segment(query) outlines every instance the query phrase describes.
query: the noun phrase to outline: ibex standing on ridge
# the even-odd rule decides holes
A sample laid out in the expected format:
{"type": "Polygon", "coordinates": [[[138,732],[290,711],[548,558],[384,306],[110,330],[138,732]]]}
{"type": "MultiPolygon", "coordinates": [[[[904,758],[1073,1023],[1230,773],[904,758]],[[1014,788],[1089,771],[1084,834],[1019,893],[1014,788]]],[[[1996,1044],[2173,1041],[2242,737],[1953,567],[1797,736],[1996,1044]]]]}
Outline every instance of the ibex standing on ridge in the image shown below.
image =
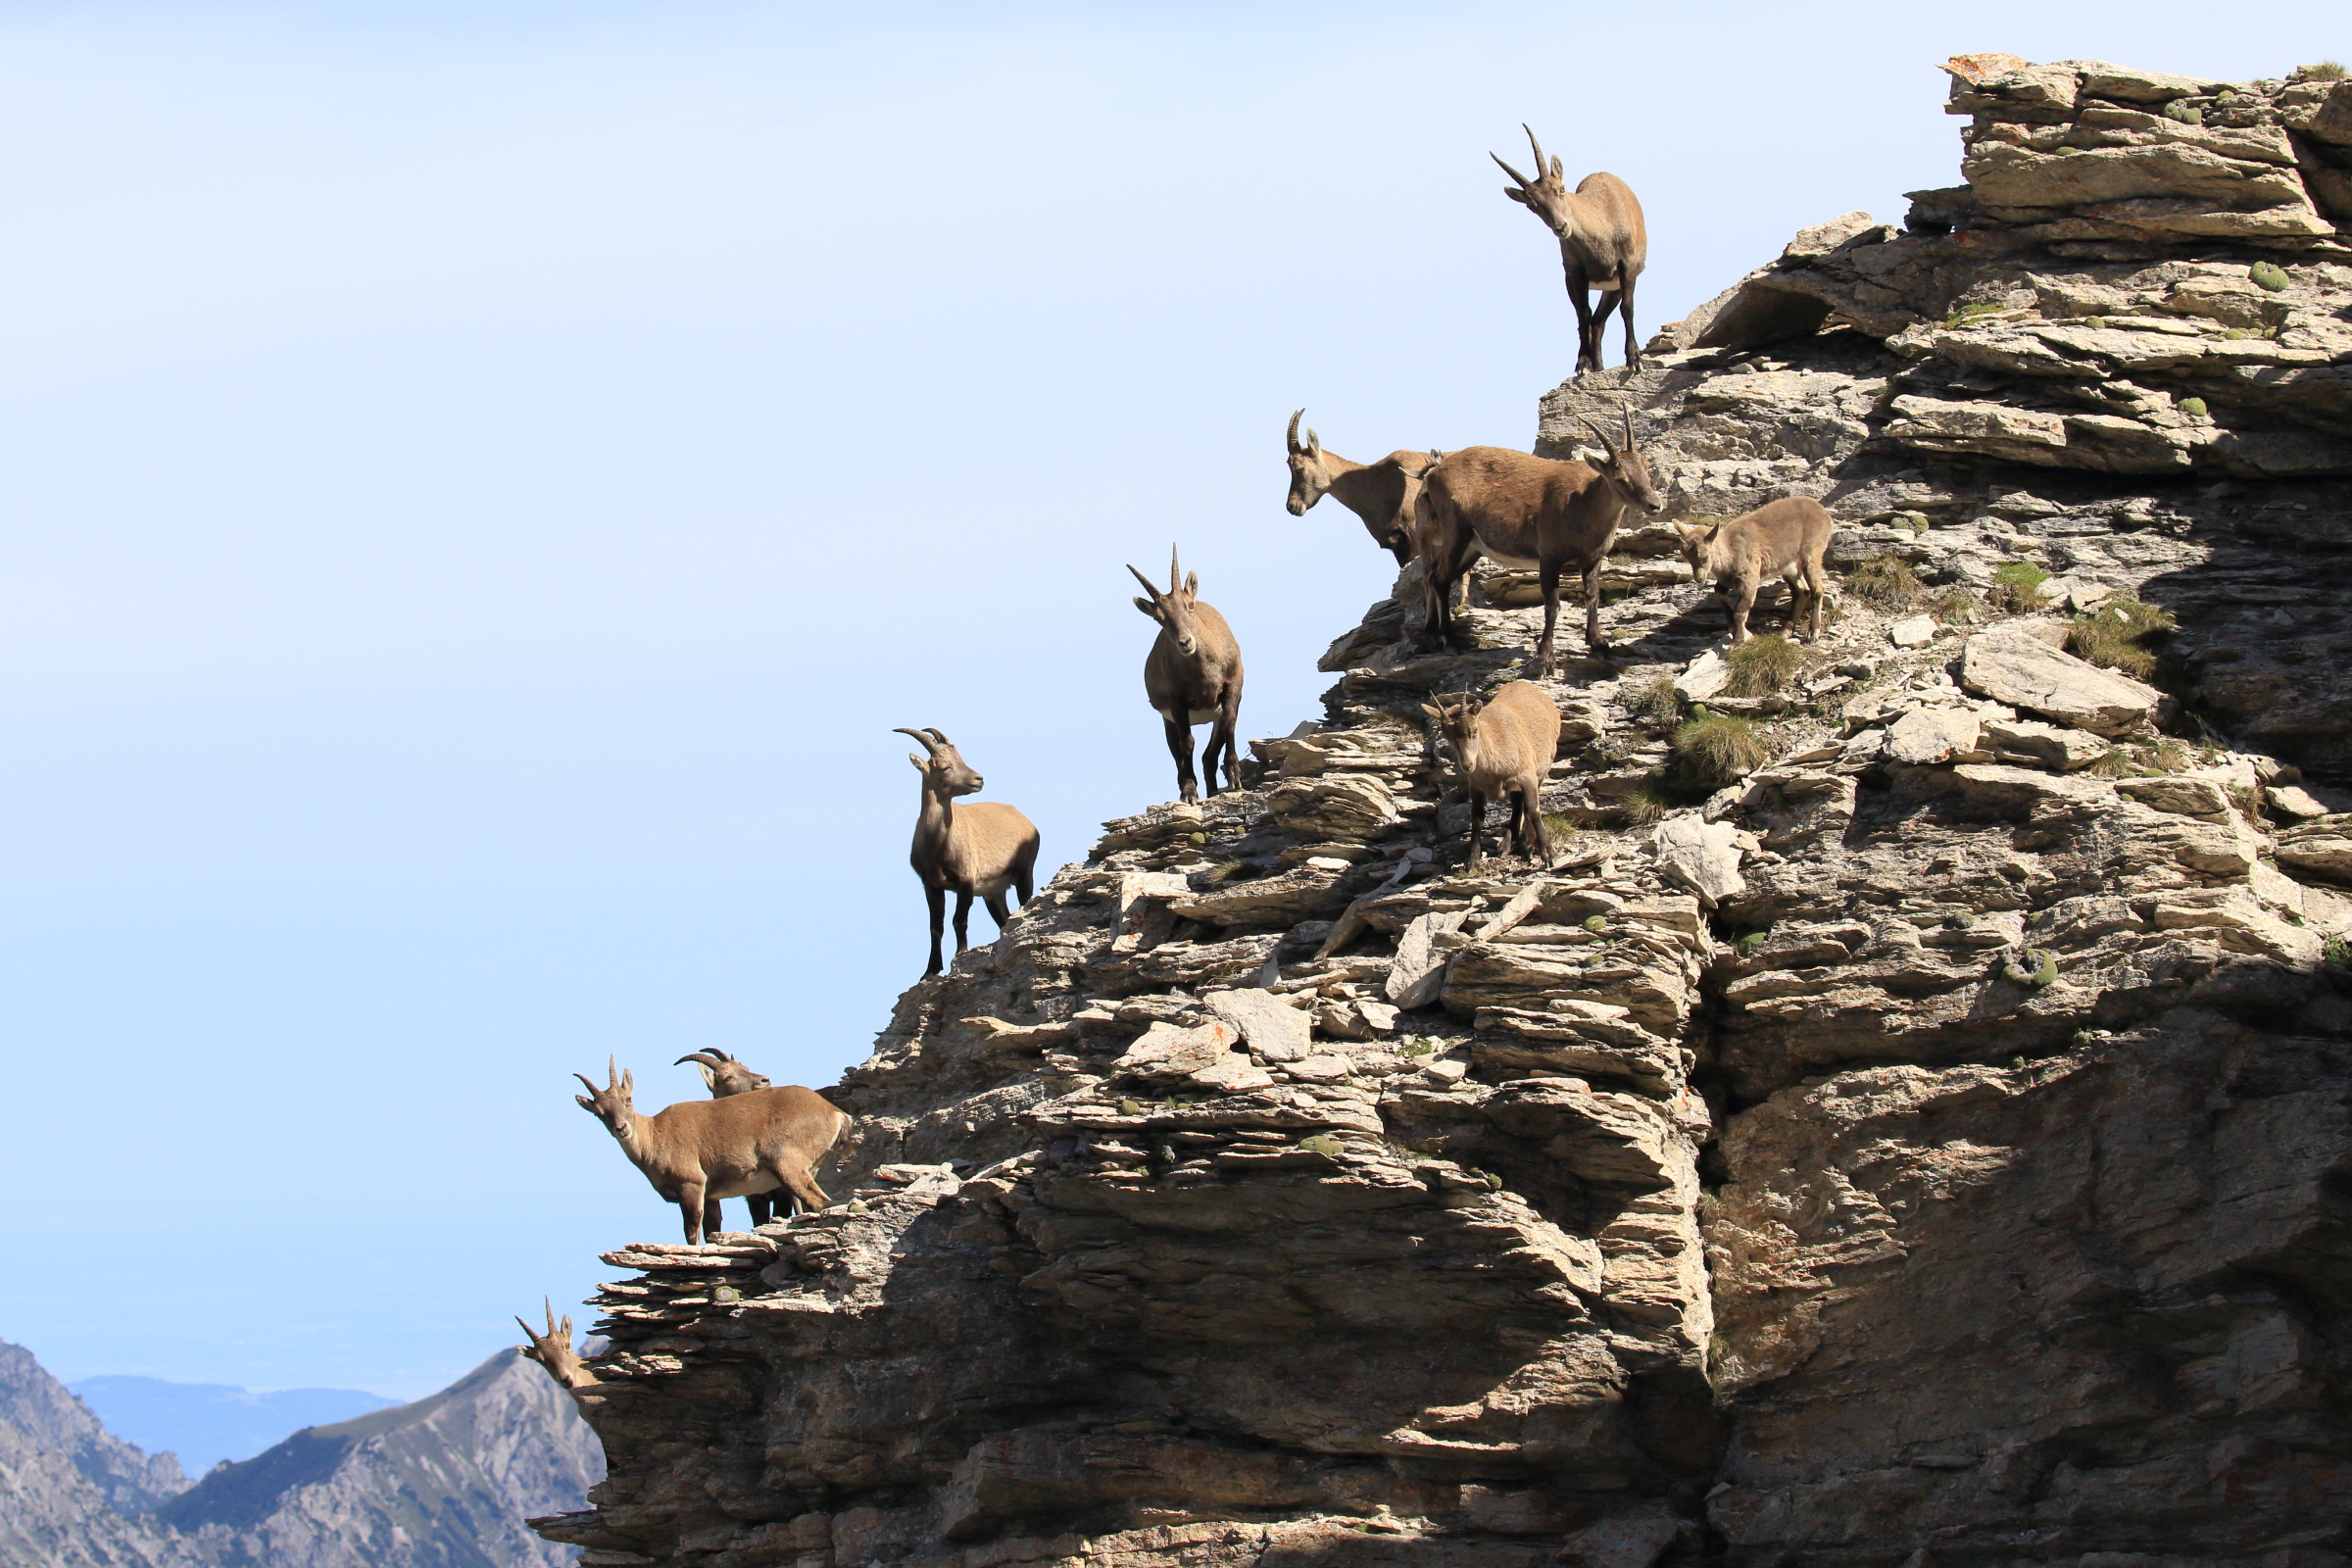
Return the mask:
{"type": "Polygon", "coordinates": [[[1788,627],[1793,636],[1809,606],[1808,641],[1820,635],[1825,584],[1825,557],[1836,523],[1820,503],[1802,496],[1782,498],[1723,524],[1676,524],[1685,556],[1697,581],[1710,581],[1726,606],[1731,646],[1737,646],[1748,637],[1747,622],[1762,579],[1774,575],[1783,577],[1788,589],[1788,627]]]}
{"type": "Polygon", "coordinates": [[[550,1300],[543,1298],[548,1327],[543,1335],[518,1316],[514,1319],[522,1329],[529,1343],[520,1348],[524,1355],[542,1365],[561,1386],[573,1394],[598,1385],[600,1380],[583,1365],[583,1358],[573,1347],[571,1318],[566,1314],[559,1325],[550,1300]]]}
{"type": "Polygon", "coordinates": [[[907,757],[922,776],[922,798],[909,861],[924,886],[928,902],[930,941],[926,976],[942,971],[942,938],[946,892],[957,894],[954,924],[958,956],[968,948],[968,913],[974,896],[982,898],[1001,931],[1009,917],[1004,896],[1007,887],[1016,887],[1021,904],[1032,897],[1034,866],[1040,845],[1038,830],[1019,810],[1004,803],[954,804],[954,797],[979,792],[984,778],[965,764],[953,743],[937,729],[899,728],[893,731],[917,739],[929,757],[907,757]]]}
{"type": "Polygon", "coordinates": [[[1149,704],[1162,716],[1167,744],[1175,760],[1181,801],[1197,803],[1199,788],[1194,769],[1192,725],[1208,721],[1213,726],[1200,760],[1211,797],[1217,794],[1220,751],[1228,789],[1239,789],[1235,735],[1244,679],[1243,663],[1235,638],[1218,611],[1197,599],[1198,574],[1184,577],[1172,546],[1170,587],[1164,594],[1130,564],[1128,568],[1149,595],[1133,600],[1138,609],[1161,627],[1144,665],[1149,704]]]}
{"type": "Polygon", "coordinates": [[[1508,798],[1513,809],[1509,841],[1516,851],[1548,870],[1552,853],[1541,809],[1541,791],[1556,755],[1561,721],[1556,702],[1541,687],[1523,679],[1504,685],[1483,708],[1468,690],[1448,709],[1442,697],[1422,707],[1451,744],[1464,776],[1470,807],[1470,834],[1466,868],[1482,864],[1485,810],[1491,799],[1508,798]]]}
{"type": "Polygon", "coordinates": [[[676,1102],[648,1118],[632,1110],[633,1076],[616,1072],[609,1057],[609,1085],[603,1089],[575,1073],[590,1093],[574,1100],[603,1122],[621,1149],[662,1198],[678,1205],[688,1246],[720,1232],[720,1199],[782,1190],[807,1212],[827,1206],[830,1200],[814,1180],[813,1169],[849,1125],[850,1117],[812,1091],[799,1086],[760,1089],[710,1101],[676,1102]]]}
{"type": "MultiPolygon", "coordinates": [[[[713,1099],[720,1099],[771,1086],[771,1080],[765,1075],[755,1072],[723,1051],[710,1049],[679,1057],[673,1064],[695,1063],[702,1078],[713,1099]]],[[[776,1200],[771,1193],[747,1194],[745,1200],[755,1229],[778,1214],[789,1214],[791,1205],[776,1200]]]]}
{"type": "Polygon", "coordinates": [[[1480,554],[1503,565],[1539,569],[1544,613],[1543,632],[1529,676],[1542,681],[1551,674],[1561,576],[1569,570],[1583,575],[1587,644],[1595,653],[1606,648],[1597,626],[1601,573],[1625,508],[1635,503],[1653,513],[1665,505],[1635,443],[1630,408],[1624,412],[1624,445],[1615,448],[1608,433],[1587,420],[1605,448],[1595,463],[1548,460],[1506,449],[1474,446],[1450,453],[1425,475],[1420,505],[1419,539],[1425,573],[1424,634],[1440,647],[1451,641],[1453,587],[1480,554]]]}
{"type": "Polygon", "coordinates": [[[1398,450],[1370,465],[1358,464],[1322,449],[1316,431],[1308,428],[1304,445],[1298,438],[1303,408],[1291,416],[1286,439],[1291,479],[1285,506],[1292,515],[1300,516],[1329,492],[1360,517],[1374,541],[1393,554],[1400,570],[1412,560],[1415,506],[1420,489],[1419,473],[1437,459],[1435,454],[1398,450]]]}
{"type": "Polygon", "coordinates": [[[1631,188],[1615,175],[1598,172],[1586,176],[1572,194],[1566,189],[1560,159],[1546,159],[1531,128],[1523,124],[1533,149],[1538,178],[1532,180],[1493,154],[1494,160],[1517,184],[1503,193],[1544,220],[1559,239],[1567,289],[1577,316],[1579,344],[1576,372],[1602,368],[1601,335],[1612,309],[1623,307],[1626,366],[1638,369],[1641,360],[1634,319],[1635,282],[1646,264],[1646,232],[1642,208],[1631,188]],[[1586,295],[1594,288],[1603,293],[1597,312],[1592,308],[1586,295]]]}

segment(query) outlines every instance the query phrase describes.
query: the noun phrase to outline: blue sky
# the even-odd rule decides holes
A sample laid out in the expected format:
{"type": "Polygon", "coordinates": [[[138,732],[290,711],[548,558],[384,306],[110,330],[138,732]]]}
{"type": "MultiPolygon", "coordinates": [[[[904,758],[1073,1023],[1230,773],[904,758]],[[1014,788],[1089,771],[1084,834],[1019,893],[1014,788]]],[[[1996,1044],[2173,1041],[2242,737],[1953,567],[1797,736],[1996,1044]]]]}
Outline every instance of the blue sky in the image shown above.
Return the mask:
{"type": "Polygon", "coordinates": [[[1570,167],[1620,173],[1644,199],[1654,254],[1639,297],[1644,333],[1774,255],[1794,228],[1958,178],[1936,59],[1980,48],[2248,77],[2347,49],[2337,7],[2275,3],[2215,29],[2210,6],[834,6],[686,4],[0,5],[0,1034],[15,1115],[0,1152],[0,1329],[59,1371],[425,1394],[513,1339],[510,1312],[591,1286],[599,1249],[674,1235],[675,1220],[570,1099],[570,1074],[618,1054],[651,1109],[700,1087],[671,1057],[710,1045],[820,1087],[860,1056],[922,958],[922,898],[904,861],[916,792],[895,725],[938,725],[1044,832],[1047,866],[1082,857],[1099,823],[1172,794],[1123,562],[1152,568],[1177,539],[1250,658],[1245,734],[1280,734],[1316,710],[1315,656],[1387,587],[1386,560],[1336,502],[1295,520],[1282,511],[1281,423],[1298,404],[1339,453],[1531,440],[1535,401],[1573,358],[1555,246],[1497,187],[1526,118],[1570,167]]]}

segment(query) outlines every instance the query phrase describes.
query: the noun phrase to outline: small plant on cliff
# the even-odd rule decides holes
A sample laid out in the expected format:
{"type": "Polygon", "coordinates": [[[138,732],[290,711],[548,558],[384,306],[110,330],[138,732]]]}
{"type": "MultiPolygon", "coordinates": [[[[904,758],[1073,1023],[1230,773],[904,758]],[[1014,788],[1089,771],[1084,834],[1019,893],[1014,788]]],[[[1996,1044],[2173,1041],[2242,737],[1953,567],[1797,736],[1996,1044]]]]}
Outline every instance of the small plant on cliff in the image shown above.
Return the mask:
{"type": "Polygon", "coordinates": [[[1556,842],[1569,836],[1584,833],[1588,826],[1579,819],[1564,812],[1547,812],[1543,814],[1543,820],[1547,833],[1556,842]]]}
{"type": "Polygon", "coordinates": [[[1751,723],[1737,716],[1713,713],[1688,721],[1676,730],[1672,741],[1673,771],[1696,787],[1715,788],[1733,783],[1768,761],[1769,752],[1751,723]]]}
{"type": "Polygon", "coordinates": [[[1978,324],[1987,318],[2003,314],[2007,307],[2002,302],[1976,302],[1955,305],[1943,321],[1943,326],[1957,328],[1978,324]]]}
{"type": "Polygon", "coordinates": [[[1648,778],[1622,798],[1622,805],[1631,823],[1644,826],[1657,822],[1680,803],[1665,787],[1663,769],[1653,770],[1648,778]]]}
{"type": "Polygon", "coordinates": [[[2322,954],[2323,961],[2328,965],[2340,968],[2352,968],[2352,946],[2341,933],[2330,933],[2323,939],[2322,954]]]}
{"type": "Polygon", "coordinates": [[[1331,1158],[1336,1158],[1345,1152],[1345,1145],[1337,1138],[1329,1134],[1314,1134],[1300,1139],[1298,1145],[1299,1149],[1331,1158]]]}
{"type": "Polygon", "coordinates": [[[1859,564],[1847,580],[1847,591],[1855,598],[1883,609],[1907,609],[1918,602],[1922,586],[1910,565],[1899,557],[1891,554],[1882,554],[1859,564]]]}
{"type": "Polygon", "coordinates": [[[1729,656],[1730,674],[1723,692],[1730,697],[1760,697],[1779,692],[1795,680],[1801,660],[1800,650],[1780,634],[1755,635],[1732,650],[1729,656]]]}
{"type": "Polygon", "coordinates": [[[2324,60],[2316,63],[2299,66],[2290,74],[2289,80],[2295,82],[2343,80],[2351,74],[2343,64],[2333,60],[2324,60]]]}
{"type": "Polygon", "coordinates": [[[2013,612],[2033,610],[2040,604],[2040,589],[2050,576],[2045,568],[2031,561],[2014,561],[1997,567],[1991,577],[1992,600],[2002,609],[2013,612]]]}
{"type": "Polygon", "coordinates": [[[2014,956],[2003,957],[2001,975],[2013,983],[2035,990],[2044,989],[2058,981],[2059,973],[2054,955],[2047,950],[2027,948],[2018,951],[2014,956]]]}
{"type": "Polygon", "coordinates": [[[1681,716],[1682,699],[1671,674],[1660,672],[1624,691],[1620,698],[1629,712],[1638,721],[1656,724],[1672,722],[1681,716]]]}
{"type": "Polygon", "coordinates": [[[1962,584],[1949,589],[1935,601],[1934,610],[1938,619],[1944,624],[1954,626],[1971,626],[1981,623],[1984,617],[1984,600],[1968,585],[1962,584]]]}
{"type": "Polygon", "coordinates": [[[2092,775],[2111,778],[2132,776],[2138,772],[2128,750],[2121,747],[2110,747],[2103,755],[2088,765],[2086,771],[2092,775]]]}
{"type": "Polygon", "coordinates": [[[1582,923],[1584,930],[1596,935],[1605,934],[1609,925],[1605,916],[1597,913],[1586,918],[1582,923]]]}
{"type": "Polygon", "coordinates": [[[1734,946],[1740,958],[1750,958],[1767,944],[1770,935],[1768,927],[1744,932],[1736,941],[1734,946]]]}
{"type": "Polygon", "coordinates": [[[2143,678],[2153,674],[2158,662],[2157,646],[2179,624],[2170,611],[2132,599],[2112,601],[2095,612],[2077,616],[2068,632],[2066,650],[2092,663],[2143,678]]]}
{"type": "Polygon", "coordinates": [[[1203,880],[1213,886],[1237,879],[1248,866],[1248,861],[1239,858],[1223,860],[1203,875],[1203,880]]]}

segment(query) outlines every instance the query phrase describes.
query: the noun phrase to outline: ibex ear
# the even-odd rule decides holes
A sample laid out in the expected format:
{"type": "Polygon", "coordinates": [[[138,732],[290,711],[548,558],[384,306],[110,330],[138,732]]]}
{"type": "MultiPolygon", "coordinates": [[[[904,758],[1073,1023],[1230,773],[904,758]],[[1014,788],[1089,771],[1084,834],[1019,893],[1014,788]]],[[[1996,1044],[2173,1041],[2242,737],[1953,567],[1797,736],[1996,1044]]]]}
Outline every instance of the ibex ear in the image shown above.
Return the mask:
{"type": "Polygon", "coordinates": [[[1442,721],[1444,717],[1443,710],[1426,703],[1421,706],[1421,710],[1431,718],[1442,721]]]}
{"type": "Polygon", "coordinates": [[[1184,592],[1188,598],[1196,597],[1198,590],[1198,573],[1188,573],[1184,587],[1184,592]]]}
{"type": "Polygon", "coordinates": [[[1305,450],[1310,457],[1320,459],[1320,447],[1319,436],[1315,430],[1310,427],[1306,433],[1306,439],[1305,450]]]}
{"type": "Polygon", "coordinates": [[[574,1095],[575,1102],[584,1109],[593,1114],[599,1114],[598,1107],[592,1100],[585,1096],[574,1095]]]}
{"type": "Polygon", "coordinates": [[[1510,199],[1524,206],[1529,202],[1528,194],[1515,186],[1507,186],[1503,188],[1503,194],[1510,199]]]}
{"type": "Polygon", "coordinates": [[[1158,619],[1158,610],[1154,602],[1139,596],[1132,599],[1135,607],[1144,614],[1154,619],[1158,619]]]}
{"type": "Polygon", "coordinates": [[[907,754],[907,760],[919,772],[927,771],[927,765],[924,759],[914,754],[907,754]]]}

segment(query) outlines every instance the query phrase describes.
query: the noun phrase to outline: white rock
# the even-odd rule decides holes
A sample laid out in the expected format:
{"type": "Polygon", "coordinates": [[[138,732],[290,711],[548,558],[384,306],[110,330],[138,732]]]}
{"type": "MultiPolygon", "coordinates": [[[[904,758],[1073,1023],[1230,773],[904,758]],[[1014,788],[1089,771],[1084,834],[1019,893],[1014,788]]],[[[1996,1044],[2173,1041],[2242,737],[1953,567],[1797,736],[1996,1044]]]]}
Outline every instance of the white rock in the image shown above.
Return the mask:
{"type": "Polygon", "coordinates": [[[1422,1075],[1427,1081],[1439,1087],[1449,1088],[1459,1084],[1467,1074],[1469,1064],[1461,1059],[1446,1058],[1429,1062],[1422,1067],[1422,1075]]]}
{"type": "Polygon", "coordinates": [[[2119,794],[2162,811],[2210,820],[2222,820],[2230,815],[2230,803],[2221,787],[2210,780],[2186,777],[2150,777],[2119,779],[2114,786],[2119,794]]]}
{"type": "Polygon", "coordinates": [[[1719,652],[1710,648],[1693,659],[1684,672],[1674,680],[1674,689],[1688,701],[1698,702],[1717,695],[1730,680],[1731,670],[1728,662],[1719,652]]]}
{"type": "Polygon", "coordinates": [[[1292,1078],[1307,1082],[1329,1083],[1343,1080],[1349,1076],[1353,1065],[1348,1058],[1333,1054],[1317,1054],[1287,1064],[1284,1069],[1292,1078]]]}
{"type": "Polygon", "coordinates": [[[1924,647],[1933,642],[1936,634],[1936,623],[1931,615],[1920,614],[1894,621],[1887,629],[1889,640],[1898,648],[1913,649],[1924,647]]]}
{"type": "Polygon", "coordinates": [[[1652,844],[1662,869],[1696,894],[1711,908],[1723,899],[1744,891],[1746,885],[1739,870],[1741,853],[1738,845],[1738,830],[1729,822],[1706,823],[1696,815],[1685,814],[1662,821],[1653,833],[1652,844]]]}
{"type": "Polygon", "coordinates": [[[1291,1004],[1286,999],[1264,989],[1240,989],[1207,994],[1202,1000],[1209,1011],[1237,1031],[1253,1055],[1266,1062],[1292,1062],[1305,1055],[1309,1050],[1313,1020],[1309,1014],[1291,1004]]]}
{"type": "Polygon", "coordinates": [[[1886,760],[1914,765],[1928,765],[1951,761],[1957,754],[1976,751],[1982,727],[1976,713],[1962,709],[1943,707],[1921,707],[1904,713],[1886,730],[1886,760]]]}
{"type": "Polygon", "coordinates": [[[1186,1081],[1202,1088],[1225,1094],[1232,1094],[1269,1086],[1275,1081],[1272,1074],[1264,1067],[1243,1056],[1229,1055],[1226,1060],[1189,1075],[1186,1081]]]}
{"type": "Polygon", "coordinates": [[[2110,748],[2110,742],[2086,731],[2025,719],[1989,719],[1984,723],[1981,744],[2003,762],[2023,762],[2068,772],[2096,762],[2110,748]]]}
{"type": "Polygon", "coordinates": [[[2162,699],[2154,689],[2053,648],[2027,628],[1999,624],[1969,638],[1963,652],[1962,678],[1968,690],[2100,735],[2116,736],[2143,726],[2154,718],[2162,699]]]}
{"type": "Polygon", "coordinates": [[[1182,1076],[1203,1069],[1222,1065],[1242,1037],[1237,1029],[1219,1020],[1185,1029],[1163,1021],[1155,1023],[1123,1054],[1114,1064],[1118,1071],[1157,1076],[1182,1076]]]}
{"type": "Polygon", "coordinates": [[[2298,819],[2309,819],[2328,814],[2328,808],[2304,789],[2293,785],[2283,786],[2275,785],[2265,789],[2265,799],[2271,809],[2278,815],[2298,819]]]}
{"type": "Polygon", "coordinates": [[[1412,920],[1401,934],[1397,951],[1384,988],[1387,1002],[1403,1010],[1430,1004],[1441,993],[1451,953],[1440,951],[1437,940],[1440,935],[1457,933],[1470,914],[1469,910],[1428,913],[1412,920]]]}

